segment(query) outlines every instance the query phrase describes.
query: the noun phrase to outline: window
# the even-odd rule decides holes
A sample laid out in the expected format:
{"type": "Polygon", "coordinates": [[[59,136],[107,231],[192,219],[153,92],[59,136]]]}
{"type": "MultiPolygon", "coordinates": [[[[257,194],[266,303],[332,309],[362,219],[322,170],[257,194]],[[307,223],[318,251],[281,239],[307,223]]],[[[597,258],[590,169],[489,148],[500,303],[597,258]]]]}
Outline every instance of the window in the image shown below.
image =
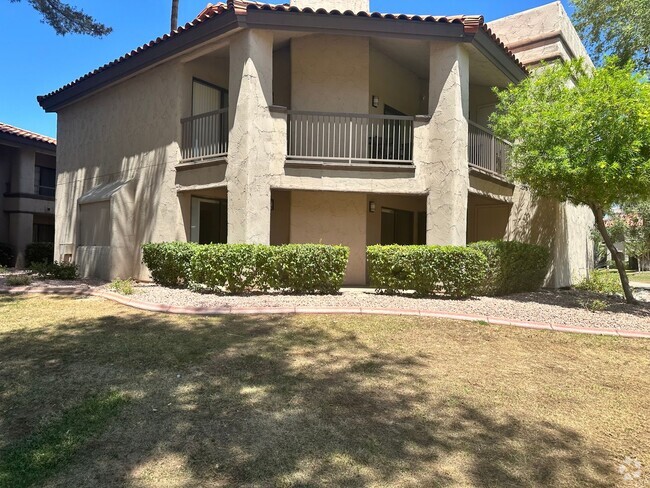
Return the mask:
{"type": "Polygon", "coordinates": [[[381,245],[388,245],[394,244],[403,245],[412,245],[414,242],[414,213],[409,211],[399,210],[387,208],[382,208],[381,213],[381,245]]]}
{"type": "Polygon", "coordinates": [[[56,177],[56,170],[52,168],[40,166],[36,165],[35,168],[35,172],[34,193],[38,195],[55,197],[56,177]]]}
{"type": "Polygon", "coordinates": [[[220,243],[227,243],[227,204],[226,200],[220,200],[192,197],[191,204],[191,233],[190,240],[199,244],[220,243]]]}
{"type": "Polygon", "coordinates": [[[33,224],[33,233],[32,242],[54,242],[54,225],[48,224],[33,224]]]}

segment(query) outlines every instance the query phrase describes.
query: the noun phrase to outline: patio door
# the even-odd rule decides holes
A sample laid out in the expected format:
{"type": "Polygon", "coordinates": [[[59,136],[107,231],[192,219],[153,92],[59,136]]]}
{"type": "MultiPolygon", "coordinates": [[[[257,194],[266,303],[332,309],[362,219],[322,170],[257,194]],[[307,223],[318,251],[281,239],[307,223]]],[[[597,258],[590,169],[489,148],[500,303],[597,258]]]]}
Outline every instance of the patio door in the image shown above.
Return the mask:
{"type": "Polygon", "coordinates": [[[381,208],[381,245],[388,245],[395,244],[402,245],[412,245],[414,242],[414,212],[387,208],[381,208]]]}
{"type": "Polygon", "coordinates": [[[201,244],[220,243],[227,243],[227,201],[223,200],[192,197],[191,204],[191,241],[201,244]]]}

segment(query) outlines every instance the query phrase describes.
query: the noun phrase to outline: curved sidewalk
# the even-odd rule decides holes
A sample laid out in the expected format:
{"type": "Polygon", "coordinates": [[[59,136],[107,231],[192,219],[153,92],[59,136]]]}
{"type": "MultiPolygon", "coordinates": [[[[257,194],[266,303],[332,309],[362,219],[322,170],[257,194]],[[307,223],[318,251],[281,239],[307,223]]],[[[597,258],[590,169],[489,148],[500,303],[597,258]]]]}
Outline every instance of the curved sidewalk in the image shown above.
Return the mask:
{"type": "Polygon", "coordinates": [[[615,336],[627,338],[641,338],[650,339],[650,332],[617,329],[595,328],[561,325],[527,321],[520,321],[502,318],[469,314],[448,313],[423,309],[361,308],[348,308],[268,307],[253,308],[249,307],[219,307],[215,308],[201,307],[180,307],[141,301],[130,297],[111,292],[89,288],[71,287],[0,287],[0,294],[18,295],[23,294],[35,294],[73,296],[92,296],[107,299],[134,308],[145,311],[176,314],[213,316],[228,315],[297,314],[355,314],[417,316],[476,322],[484,322],[494,325],[506,325],[529,329],[597,335],[615,336]]]}

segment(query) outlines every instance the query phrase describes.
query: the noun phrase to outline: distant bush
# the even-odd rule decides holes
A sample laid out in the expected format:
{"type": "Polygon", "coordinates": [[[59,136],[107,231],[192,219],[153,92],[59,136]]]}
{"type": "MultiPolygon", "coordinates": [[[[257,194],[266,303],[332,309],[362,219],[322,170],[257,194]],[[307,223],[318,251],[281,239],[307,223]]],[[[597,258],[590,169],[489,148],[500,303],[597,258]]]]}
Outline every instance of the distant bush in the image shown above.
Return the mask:
{"type": "Polygon", "coordinates": [[[609,295],[619,295],[623,293],[621,282],[618,273],[610,272],[605,270],[601,271],[596,270],[590,273],[590,275],[575,286],[575,288],[584,291],[609,295]]]}
{"type": "Polygon", "coordinates": [[[15,263],[15,257],[14,250],[12,246],[8,244],[0,242],[0,266],[5,267],[13,267],[15,263]]]}
{"type": "Polygon", "coordinates": [[[420,296],[424,296],[440,294],[455,298],[467,297],[475,294],[483,281],[487,264],[485,256],[478,250],[457,246],[377,246],[368,246],[367,253],[370,281],[378,290],[390,293],[413,290],[420,296]]]}
{"type": "Polygon", "coordinates": [[[54,259],[54,244],[46,242],[34,242],[26,246],[25,255],[25,262],[28,267],[35,263],[52,263],[54,259]]]}
{"type": "Polygon", "coordinates": [[[469,247],[480,251],[487,257],[487,273],[479,291],[482,295],[497,296],[523,292],[537,291],[542,287],[550,266],[550,253],[548,249],[540,246],[513,241],[483,241],[470,244],[469,247]]]}
{"type": "Polygon", "coordinates": [[[143,262],[149,270],[155,283],[168,287],[187,287],[189,280],[188,276],[191,259],[198,247],[196,243],[178,242],[164,242],[162,243],[150,243],[142,246],[143,256],[143,262]]]}
{"type": "Polygon", "coordinates": [[[73,280],[78,278],[78,267],[73,263],[59,262],[55,261],[51,263],[32,263],[31,270],[36,273],[40,277],[44,279],[67,280],[73,280]]]}
{"type": "Polygon", "coordinates": [[[9,286],[27,286],[31,284],[32,280],[31,276],[27,274],[15,274],[11,275],[7,275],[5,279],[5,283],[9,286]]]}

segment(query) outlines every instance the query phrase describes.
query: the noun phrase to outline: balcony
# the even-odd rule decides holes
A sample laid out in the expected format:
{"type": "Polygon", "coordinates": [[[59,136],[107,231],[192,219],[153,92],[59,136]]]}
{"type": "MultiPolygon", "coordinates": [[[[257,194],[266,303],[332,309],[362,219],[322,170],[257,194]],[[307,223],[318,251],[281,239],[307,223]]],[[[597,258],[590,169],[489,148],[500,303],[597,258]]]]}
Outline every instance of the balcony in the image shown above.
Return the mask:
{"type": "Polygon", "coordinates": [[[228,150],[228,109],[224,108],[219,110],[209,112],[185,118],[181,120],[182,131],[181,148],[181,156],[183,162],[199,162],[207,160],[218,159],[227,156],[228,150]]]}
{"type": "Polygon", "coordinates": [[[505,175],[507,168],[511,147],[511,143],[497,137],[488,129],[469,120],[468,160],[470,165],[485,171],[501,176],[505,175]]]}
{"type": "Polygon", "coordinates": [[[296,111],[287,111],[288,135],[287,160],[310,161],[326,163],[389,165],[409,166],[413,164],[413,141],[414,117],[296,111]]]}

